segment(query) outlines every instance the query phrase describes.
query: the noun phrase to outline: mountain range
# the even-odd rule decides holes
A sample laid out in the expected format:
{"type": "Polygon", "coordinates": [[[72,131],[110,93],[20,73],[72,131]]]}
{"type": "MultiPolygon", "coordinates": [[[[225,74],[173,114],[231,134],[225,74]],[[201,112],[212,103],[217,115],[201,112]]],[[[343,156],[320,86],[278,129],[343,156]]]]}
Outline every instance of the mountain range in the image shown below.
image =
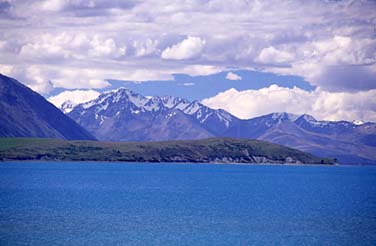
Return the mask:
{"type": "Polygon", "coordinates": [[[43,97],[22,84],[16,80],[0,74],[0,137],[30,137],[53,138],[59,138],[69,140],[81,139],[84,140],[96,140],[93,136],[49,102],[43,97]]]}
{"type": "Polygon", "coordinates": [[[337,121],[319,121],[308,115],[297,115],[286,113],[274,113],[250,119],[240,119],[222,109],[214,110],[197,101],[191,102],[183,98],[167,96],[157,97],[146,97],[127,89],[122,88],[104,93],[94,100],[78,105],[67,102],[63,104],[64,109],[60,110],[50,103],[43,97],[14,79],[0,74],[0,137],[24,137],[57,138],[68,140],[92,140],[113,141],[117,142],[126,141],[139,142],[144,141],[187,140],[217,137],[252,139],[262,140],[290,147],[322,157],[337,158],[340,163],[365,164],[376,164],[376,123],[337,121]]]}
{"type": "Polygon", "coordinates": [[[196,101],[191,102],[183,98],[167,96],[157,97],[146,97],[125,88],[115,90],[104,93],[94,100],[75,106],[70,105],[67,115],[86,129],[99,140],[108,141],[151,141],[199,139],[213,137],[226,137],[264,140],[294,148],[320,156],[336,158],[342,163],[355,163],[376,164],[376,123],[370,123],[339,121],[319,121],[309,115],[297,115],[286,113],[274,113],[250,119],[240,119],[221,109],[212,109],[196,101]]]}

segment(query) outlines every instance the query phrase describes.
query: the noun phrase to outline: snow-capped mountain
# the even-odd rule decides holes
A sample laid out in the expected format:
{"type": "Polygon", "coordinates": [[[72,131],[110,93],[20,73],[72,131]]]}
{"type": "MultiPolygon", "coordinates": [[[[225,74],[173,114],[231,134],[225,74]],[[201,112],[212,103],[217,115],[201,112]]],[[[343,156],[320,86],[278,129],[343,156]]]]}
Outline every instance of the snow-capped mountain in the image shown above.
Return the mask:
{"type": "Polygon", "coordinates": [[[217,132],[222,131],[230,126],[231,120],[237,118],[222,110],[214,110],[207,107],[197,101],[191,102],[182,98],[166,96],[160,97],[146,97],[124,88],[104,93],[94,100],[76,106],[68,115],[91,132],[100,139],[104,140],[123,141],[137,141],[150,140],[173,139],[194,139],[206,137],[215,136],[217,132]],[[209,126],[215,120],[214,128],[209,126]]]}
{"type": "Polygon", "coordinates": [[[214,136],[258,139],[265,140],[295,148],[321,156],[335,157],[344,162],[351,162],[376,163],[376,124],[341,121],[319,121],[309,115],[296,115],[283,112],[270,114],[246,120],[240,119],[223,110],[214,110],[196,101],[191,102],[183,98],[167,96],[159,97],[146,97],[124,88],[104,93],[94,100],[76,106],[67,114],[73,119],[100,140],[113,141],[139,141],[193,139],[205,138],[214,136]]]}

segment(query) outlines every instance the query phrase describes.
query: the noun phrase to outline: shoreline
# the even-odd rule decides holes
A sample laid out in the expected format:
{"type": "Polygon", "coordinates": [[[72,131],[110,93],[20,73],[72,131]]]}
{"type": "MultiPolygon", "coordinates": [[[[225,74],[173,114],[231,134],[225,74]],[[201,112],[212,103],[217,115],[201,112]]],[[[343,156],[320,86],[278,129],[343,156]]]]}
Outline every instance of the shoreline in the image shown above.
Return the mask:
{"type": "Polygon", "coordinates": [[[131,143],[113,143],[82,141],[69,141],[49,139],[0,139],[0,145],[4,145],[0,150],[0,161],[95,161],[157,163],[186,163],[247,164],[283,164],[300,165],[314,164],[333,165],[337,163],[336,158],[324,158],[284,146],[256,140],[251,140],[224,138],[211,138],[211,139],[179,141],[155,142],[131,143]]]}
{"type": "Polygon", "coordinates": [[[248,166],[256,166],[254,165],[261,166],[347,166],[351,167],[358,166],[373,166],[375,165],[359,164],[341,164],[337,163],[333,164],[322,164],[306,163],[308,164],[301,163],[297,164],[291,163],[246,163],[230,162],[226,163],[216,162],[161,162],[139,161],[105,161],[97,160],[99,161],[87,160],[88,161],[82,160],[1,160],[0,165],[4,163],[12,163],[16,162],[23,163],[37,163],[35,162],[44,163],[75,163],[80,164],[89,163],[98,164],[102,163],[111,164],[117,164],[122,165],[133,164],[162,165],[166,164],[179,165],[225,165],[248,166]]]}

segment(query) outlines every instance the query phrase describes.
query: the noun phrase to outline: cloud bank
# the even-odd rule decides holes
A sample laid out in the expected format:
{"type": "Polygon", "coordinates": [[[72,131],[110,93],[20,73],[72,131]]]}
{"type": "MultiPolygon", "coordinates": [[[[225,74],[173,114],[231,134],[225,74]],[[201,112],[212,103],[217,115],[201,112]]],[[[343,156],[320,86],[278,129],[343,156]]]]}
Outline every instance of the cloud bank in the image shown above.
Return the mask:
{"type": "MultiPolygon", "coordinates": [[[[236,0],[229,3],[224,0],[131,0],[127,1],[83,0],[48,0],[44,1],[30,0],[0,0],[0,72],[18,79],[37,91],[46,95],[54,88],[79,89],[99,89],[108,86],[108,79],[125,80],[139,82],[151,80],[171,80],[172,74],[183,73],[194,75],[206,75],[218,72],[245,69],[270,72],[278,74],[300,76],[323,93],[340,93],[369,96],[372,91],[376,89],[376,1],[319,1],[236,0]]],[[[239,79],[230,73],[228,79],[239,79]]]]}
{"type": "MultiPolygon", "coordinates": [[[[374,27],[376,18],[376,1],[278,1],[274,0],[258,1],[235,1],[230,5],[224,0],[151,1],[147,0],[134,1],[72,0],[25,1],[3,0],[0,6],[0,50],[2,54],[0,61],[1,67],[10,67],[10,75],[26,78],[26,82],[41,92],[47,92],[49,85],[66,87],[58,81],[62,79],[58,70],[65,74],[74,67],[84,70],[82,77],[85,82],[78,84],[80,88],[92,88],[93,80],[104,79],[128,79],[134,77],[140,82],[150,79],[149,73],[153,75],[153,79],[171,79],[171,74],[189,70],[189,66],[214,66],[221,70],[231,67],[240,69],[255,68],[278,73],[303,76],[308,82],[330,91],[356,91],[376,89],[376,44],[374,27]],[[26,74],[30,66],[41,71],[40,76],[26,74]],[[143,72],[129,76],[134,70],[143,72]],[[101,77],[97,77],[96,69],[101,71],[101,77]]],[[[105,86],[104,82],[95,86],[105,86]]]]}
{"type": "Polygon", "coordinates": [[[320,89],[310,92],[295,87],[291,89],[274,85],[257,90],[252,90],[238,91],[235,89],[230,89],[219,94],[214,97],[202,100],[203,104],[216,109],[220,108],[225,110],[242,119],[247,119],[275,112],[287,112],[297,114],[309,114],[320,120],[346,120],[351,121],[356,119],[366,121],[376,122],[376,90],[364,91],[360,91],[355,93],[345,92],[328,92],[320,89]]]}

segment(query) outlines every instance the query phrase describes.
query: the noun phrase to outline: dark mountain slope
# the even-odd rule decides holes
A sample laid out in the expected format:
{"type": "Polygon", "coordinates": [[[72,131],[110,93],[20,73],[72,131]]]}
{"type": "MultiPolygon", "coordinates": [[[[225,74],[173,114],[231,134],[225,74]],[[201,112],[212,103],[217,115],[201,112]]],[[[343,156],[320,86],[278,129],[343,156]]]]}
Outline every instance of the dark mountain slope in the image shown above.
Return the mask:
{"type": "Polygon", "coordinates": [[[94,140],[95,138],[84,129],[50,103],[43,97],[14,79],[5,76],[0,73],[0,137],[30,137],[53,138],[60,138],[70,140],[80,139],[85,140],[94,140]]]}

